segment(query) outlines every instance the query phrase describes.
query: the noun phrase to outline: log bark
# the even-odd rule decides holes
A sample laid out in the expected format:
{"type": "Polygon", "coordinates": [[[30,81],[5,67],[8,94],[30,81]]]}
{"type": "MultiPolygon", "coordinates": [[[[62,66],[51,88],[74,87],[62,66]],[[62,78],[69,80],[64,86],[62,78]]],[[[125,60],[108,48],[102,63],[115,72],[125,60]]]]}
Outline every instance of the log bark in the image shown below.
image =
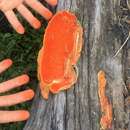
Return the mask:
{"type": "Polygon", "coordinates": [[[101,115],[100,104],[98,94],[98,89],[97,74],[99,70],[103,70],[106,72],[107,84],[107,88],[106,93],[112,105],[113,109],[113,117],[112,130],[125,130],[125,128],[128,128],[129,120],[129,113],[125,106],[125,96],[128,96],[128,92],[125,83],[126,77],[125,68],[129,66],[124,64],[129,61],[129,58],[126,58],[126,55],[130,55],[128,47],[121,51],[117,57],[113,58],[113,56],[118,49],[121,45],[122,41],[122,36],[118,35],[121,30],[118,29],[118,18],[120,11],[120,0],[59,0],[57,11],[65,9],[74,12],[78,18],[84,29],[84,43],[81,57],[78,63],[79,73],[79,77],[77,83],[70,89],[66,91],[60,93],[56,95],[50,95],[47,101],[42,98],[38,88],[35,98],[32,105],[31,113],[31,117],[27,122],[25,126],[24,130],[100,130],[100,121],[101,115]],[[124,92],[126,94],[124,97],[124,92]]]}

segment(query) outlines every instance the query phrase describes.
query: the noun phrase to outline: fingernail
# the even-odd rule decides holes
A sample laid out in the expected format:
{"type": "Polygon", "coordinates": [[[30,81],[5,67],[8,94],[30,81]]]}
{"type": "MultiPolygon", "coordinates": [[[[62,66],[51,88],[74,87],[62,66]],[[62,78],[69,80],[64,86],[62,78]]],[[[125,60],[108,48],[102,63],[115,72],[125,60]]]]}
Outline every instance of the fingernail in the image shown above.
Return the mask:
{"type": "Polygon", "coordinates": [[[8,65],[9,66],[13,64],[11,63],[13,63],[11,59],[6,59],[3,61],[3,65],[6,65],[4,66],[8,65]]]}
{"type": "Polygon", "coordinates": [[[33,21],[33,26],[35,29],[39,29],[41,25],[40,21],[36,19],[33,21]]]}
{"type": "Polygon", "coordinates": [[[28,83],[30,79],[28,75],[24,74],[20,77],[19,81],[20,79],[19,83],[20,82],[28,83]]]}
{"type": "Polygon", "coordinates": [[[51,2],[52,6],[56,6],[57,4],[57,0],[51,0],[51,2]]]}
{"type": "Polygon", "coordinates": [[[24,111],[24,110],[20,112],[20,115],[19,115],[22,120],[26,120],[30,117],[30,113],[28,111],[24,111]]]}
{"type": "Polygon", "coordinates": [[[43,13],[46,20],[50,20],[51,19],[53,15],[52,12],[51,12],[47,10],[47,11],[43,13]]]}
{"type": "Polygon", "coordinates": [[[58,2],[58,0],[53,0],[52,4],[54,5],[52,6],[56,6],[58,2]]]}
{"type": "Polygon", "coordinates": [[[21,34],[24,34],[25,31],[23,27],[22,26],[18,26],[16,31],[21,34]]]}
{"type": "Polygon", "coordinates": [[[56,6],[57,5],[57,1],[59,0],[47,0],[47,2],[53,6],[56,6]]]}
{"type": "Polygon", "coordinates": [[[26,94],[24,96],[29,100],[31,100],[34,96],[35,95],[33,90],[31,89],[27,90],[26,89],[26,94]]]}

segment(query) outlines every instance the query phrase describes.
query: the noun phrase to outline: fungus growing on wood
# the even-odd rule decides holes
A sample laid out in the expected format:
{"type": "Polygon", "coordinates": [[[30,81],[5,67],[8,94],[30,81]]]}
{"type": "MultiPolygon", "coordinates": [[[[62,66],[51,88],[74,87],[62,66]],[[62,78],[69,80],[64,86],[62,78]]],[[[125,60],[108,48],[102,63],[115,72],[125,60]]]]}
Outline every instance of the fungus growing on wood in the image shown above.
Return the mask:
{"type": "Polygon", "coordinates": [[[82,28],[80,24],[79,24],[75,15],[67,11],[61,11],[57,13],[56,13],[50,21],[46,29],[43,42],[43,46],[40,51],[38,57],[38,79],[39,77],[41,91],[44,98],[47,99],[50,91],[53,93],[57,93],[61,90],[64,90],[70,88],[77,80],[77,75],[78,75],[75,68],[74,67],[79,59],[82,46],[82,28]]]}
{"type": "Polygon", "coordinates": [[[100,70],[102,71],[99,71],[98,76],[98,91],[99,97],[101,108],[102,116],[100,121],[101,129],[106,130],[110,128],[111,128],[112,124],[112,118],[113,120],[112,115],[112,106],[109,102],[108,97],[106,95],[106,85],[107,81],[106,80],[104,71],[100,70]]]}

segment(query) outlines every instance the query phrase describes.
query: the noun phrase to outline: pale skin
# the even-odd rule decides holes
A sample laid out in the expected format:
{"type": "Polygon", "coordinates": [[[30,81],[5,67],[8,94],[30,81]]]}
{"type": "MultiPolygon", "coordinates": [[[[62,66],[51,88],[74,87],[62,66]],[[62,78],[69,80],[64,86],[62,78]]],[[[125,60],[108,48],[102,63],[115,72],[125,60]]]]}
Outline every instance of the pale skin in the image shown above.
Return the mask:
{"type": "MultiPolygon", "coordinates": [[[[16,9],[30,25],[35,29],[36,29],[40,28],[41,24],[39,20],[30,12],[32,11],[29,11],[28,7],[30,7],[38,13],[47,20],[49,20],[52,16],[52,12],[48,9],[42,4],[37,0],[0,0],[0,9],[5,15],[9,22],[16,31],[17,32],[21,34],[22,34],[26,31],[25,30],[23,26],[19,20],[18,19],[15,13],[14,14],[14,9],[16,9]]],[[[52,6],[55,6],[57,4],[57,0],[45,0],[46,2],[52,6]]]]}
{"type": "MultiPolygon", "coordinates": [[[[27,7],[31,7],[33,9],[47,20],[49,20],[52,16],[52,12],[43,5],[37,0],[0,0],[0,9],[5,15],[9,22],[16,31],[17,33],[22,34],[26,31],[25,30],[23,26],[18,19],[15,13],[14,14],[14,9],[16,9],[24,18],[34,29],[38,29],[41,25],[40,21],[31,13],[27,7]]],[[[30,100],[34,97],[34,93],[33,90],[29,89],[30,90],[25,90],[21,92],[14,94],[2,96],[0,96],[0,107],[7,107],[21,103],[30,100]]],[[[14,122],[23,121],[28,119],[30,115],[28,111],[24,110],[6,111],[0,110],[0,124],[14,122]]],[[[20,87],[29,82],[29,78],[26,74],[19,76],[10,80],[0,83],[0,94],[6,92],[15,88],[20,87]]],[[[12,65],[12,61],[9,59],[7,59],[0,62],[0,73],[1,73],[7,69],[12,65]]],[[[52,6],[54,6],[57,4],[57,0],[45,0],[46,2],[52,6]]]]}
{"type": "MultiPolygon", "coordinates": [[[[26,101],[31,100],[34,96],[34,91],[30,89],[26,90],[24,90],[24,91],[13,94],[8,95],[0,96],[0,107],[7,107],[21,103],[25,102],[26,101]]],[[[23,121],[28,119],[30,115],[28,111],[24,110],[20,110],[10,111],[0,110],[0,124],[14,122],[23,121]]],[[[7,81],[5,81],[1,83],[0,84],[0,94],[1,94],[8,91],[13,89],[15,88],[22,87],[23,85],[28,83],[29,82],[29,78],[28,75],[24,74],[23,75],[16,77],[7,81]]],[[[0,73],[1,73],[9,68],[12,64],[12,60],[8,59],[6,59],[0,62],[0,73]]]]}

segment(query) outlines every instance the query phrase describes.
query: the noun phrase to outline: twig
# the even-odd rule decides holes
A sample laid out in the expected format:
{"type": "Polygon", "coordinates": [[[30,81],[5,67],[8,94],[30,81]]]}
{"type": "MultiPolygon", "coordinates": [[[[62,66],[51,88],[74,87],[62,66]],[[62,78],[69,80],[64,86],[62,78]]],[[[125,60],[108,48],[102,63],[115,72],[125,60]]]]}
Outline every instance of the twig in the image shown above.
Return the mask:
{"type": "Polygon", "coordinates": [[[117,56],[122,49],[126,44],[130,37],[130,31],[128,36],[123,44],[115,54],[113,57],[114,58],[117,56]]]}
{"type": "Polygon", "coordinates": [[[127,6],[130,11],[130,5],[128,0],[125,2],[127,2],[127,6]]]}

